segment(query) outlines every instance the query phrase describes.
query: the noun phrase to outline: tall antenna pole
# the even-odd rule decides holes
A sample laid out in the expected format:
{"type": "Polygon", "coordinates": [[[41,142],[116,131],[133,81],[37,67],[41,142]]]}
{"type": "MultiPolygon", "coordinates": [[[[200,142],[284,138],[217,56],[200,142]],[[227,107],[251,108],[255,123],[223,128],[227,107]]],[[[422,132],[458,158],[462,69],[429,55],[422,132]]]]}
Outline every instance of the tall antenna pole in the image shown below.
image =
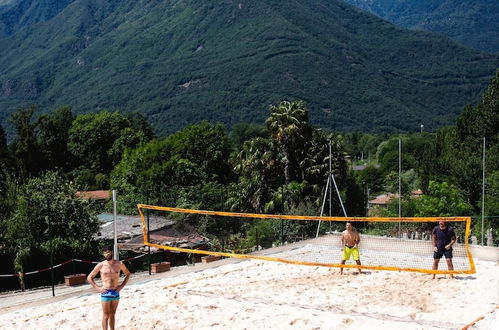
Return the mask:
{"type": "Polygon", "coordinates": [[[482,176],[482,209],[481,230],[481,244],[483,247],[484,243],[484,219],[485,199],[485,169],[486,149],[486,139],[487,138],[483,137],[483,155],[482,176]]]}
{"type": "MultiPolygon", "coordinates": [[[[398,145],[399,149],[398,166],[399,171],[398,175],[399,179],[398,184],[399,195],[398,206],[398,213],[399,219],[401,216],[401,140],[399,137],[398,145]]],[[[401,223],[399,220],[399,239],[401,236],[401,223]]]]}

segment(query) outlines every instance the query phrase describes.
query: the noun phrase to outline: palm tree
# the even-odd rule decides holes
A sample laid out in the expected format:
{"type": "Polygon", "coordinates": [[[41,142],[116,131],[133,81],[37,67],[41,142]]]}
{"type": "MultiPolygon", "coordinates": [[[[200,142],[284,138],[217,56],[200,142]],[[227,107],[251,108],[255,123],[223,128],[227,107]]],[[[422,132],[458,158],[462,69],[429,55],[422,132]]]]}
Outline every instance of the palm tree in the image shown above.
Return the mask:
{"type": "Polygon", "coordinates": [[[271,183],[275,177],[275,172],[278,165],[276,162],[276,154],[270,141],[261,137],[257,137],[244,143],[241,150],[234,159],[235,166],[234,170],[241,175],[239,182],[239,192],[230,198],[229,205],[231,209],[237,209],[240,211],[252,211],[261,212],[265,201],[269,195],[271,183]]]}
{"type": "Polygon", "coordinates": [[[284,159],[285,169],[285,184],[289,184],[296,176],[300,159],[305,157],[308,143],[310,142],[312,134],[312,128],[309,123],[308,112],[303,101],[288,102],[283,100],[279,105],[270,107],[270,116],[266,121],[267,128],[271,134],[272,140],[280,150],[284,159]]]}

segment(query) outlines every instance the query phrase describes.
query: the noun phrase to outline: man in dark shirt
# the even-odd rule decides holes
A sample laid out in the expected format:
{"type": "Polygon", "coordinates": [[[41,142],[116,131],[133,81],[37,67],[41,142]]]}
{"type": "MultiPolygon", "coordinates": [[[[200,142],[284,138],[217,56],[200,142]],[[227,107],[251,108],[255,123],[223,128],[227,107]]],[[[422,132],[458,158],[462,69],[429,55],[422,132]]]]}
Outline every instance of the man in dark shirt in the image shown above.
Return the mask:
{"type": "MultiPolygon", "coordinates": [[[[439,262],[442,256],[445,256],[448,268],[448,270],[453,270],[452,255],[452,246],[456,241],[456,236],[453,229],[447,225],[445,221],[439,221],[439,225],[435,227],[432,232],[432,240],[434,248],[434,252],[433,256],[434,260],[433,265],[433,270],[437,270],[439,262]]],[[[433,274],[433,279],[435,279],[435,274],[433,274]]],[[[451,279],[453,276],[451,273],[451,279]]]]}

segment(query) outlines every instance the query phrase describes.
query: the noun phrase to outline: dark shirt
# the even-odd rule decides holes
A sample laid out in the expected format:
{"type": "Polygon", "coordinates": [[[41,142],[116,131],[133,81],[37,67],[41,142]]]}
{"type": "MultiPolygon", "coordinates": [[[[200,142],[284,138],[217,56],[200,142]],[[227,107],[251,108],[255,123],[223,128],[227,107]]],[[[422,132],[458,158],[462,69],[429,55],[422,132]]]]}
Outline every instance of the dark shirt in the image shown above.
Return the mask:
{"type": "Polygon", "coordinates": [[[433,228],[432,234],[436,236],[436,246],[439,251],[441,251],[445,250],[445,246],[449,244],[456,236],[453,229],[452,228],[448,226],[444,229],[443,230],[438,226],[437,226],[433,228]]]}

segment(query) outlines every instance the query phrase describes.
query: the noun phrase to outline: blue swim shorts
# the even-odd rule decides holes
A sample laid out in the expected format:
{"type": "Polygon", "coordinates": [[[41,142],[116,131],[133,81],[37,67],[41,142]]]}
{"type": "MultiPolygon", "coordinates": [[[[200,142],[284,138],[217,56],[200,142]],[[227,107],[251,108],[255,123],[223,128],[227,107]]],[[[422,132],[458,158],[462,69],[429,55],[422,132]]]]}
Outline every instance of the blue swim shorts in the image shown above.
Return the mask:
{"type": "Polygon", "coordinates": [[[106,289],[106,291],[102,293],[101,294],[101,301],[104,302],[112,301],[120,299],[119,292],[115,290],[111,289],[106,289]]]}

